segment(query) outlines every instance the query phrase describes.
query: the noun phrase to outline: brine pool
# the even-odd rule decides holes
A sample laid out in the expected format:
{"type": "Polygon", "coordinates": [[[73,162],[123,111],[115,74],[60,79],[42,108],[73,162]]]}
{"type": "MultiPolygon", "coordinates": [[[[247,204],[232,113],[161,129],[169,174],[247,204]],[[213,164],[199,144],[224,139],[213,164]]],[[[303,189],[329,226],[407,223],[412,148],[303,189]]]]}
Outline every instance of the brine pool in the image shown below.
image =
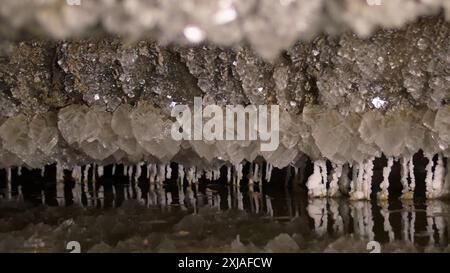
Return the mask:
{"type": "Polygon", "coordinates": [[[310,199],[301,186],[284,187],[283,183],[272,183],[261,186],[237,186],[209,183],[179,187],[176,183],[150,187],[142,201],[127,198],[128,185],[105,187],[102,199],[91,200],[83,206],[64,204],[57,205],[56,200],[47,200],[42,204],[39,196],[16,197],[10,200],[0,199],[0,252],[71,252],[73,243],[79,246],[81,252],[373,252],[450,252],[448,229],[450,217],[450,202],[443,200],[428,200],[402,201],[393,197],[389,202],[369,201],[351,201],[345,197],[332,199],[310,199]],[[370,248],[371,240],[380,245],[378,249],[370,248]]]}

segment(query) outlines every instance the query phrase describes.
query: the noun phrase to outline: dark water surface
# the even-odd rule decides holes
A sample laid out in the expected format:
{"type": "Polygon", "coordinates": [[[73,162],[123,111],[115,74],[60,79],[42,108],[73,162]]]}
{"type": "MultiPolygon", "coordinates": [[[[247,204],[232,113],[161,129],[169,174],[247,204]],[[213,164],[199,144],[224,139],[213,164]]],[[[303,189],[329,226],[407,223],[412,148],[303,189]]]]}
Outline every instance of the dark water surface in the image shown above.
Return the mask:
{"type": "Polygon", "coordinates": [[[13,197],[9,200],[4,196],[0,200],[0,252],[69,252],[66,248],[68,241],[79,241],[82,252],[172,252],[177,251],[198,252],[368,252],[366,244],[370,241],[380,242],[382,252],[449,252],[448,222],[450,218],[450,202],[442,200],[425,200],[419,196],[409,201],[401,201],[393,195],[389,202],[369,201],[351,201],[344,197],[338,198],[308,199],[304,185],[293,178],[290,183],[283,183],[286,179],[275,174],[271,182],[261,185],[244,183],[240,186],[230,185],[223,181],[210,182],[203,180],[198,184],[180,186],[175,179],[162,184],[151,184],[144,179],[131,184],[126,176],[119,178],[106,175],[97,179],[94,192],[92,180],[88,185],[89,197],[83,190],[82,205],[73,204],[72,182],[66,173],[65,200],[57,199],[54,185],[43,183],[34,172],[22,170],[22,178],[36,183],[21,181],[13,171],[13,197]],[[17,187],[22,184],[20,192],[17,187]]]}

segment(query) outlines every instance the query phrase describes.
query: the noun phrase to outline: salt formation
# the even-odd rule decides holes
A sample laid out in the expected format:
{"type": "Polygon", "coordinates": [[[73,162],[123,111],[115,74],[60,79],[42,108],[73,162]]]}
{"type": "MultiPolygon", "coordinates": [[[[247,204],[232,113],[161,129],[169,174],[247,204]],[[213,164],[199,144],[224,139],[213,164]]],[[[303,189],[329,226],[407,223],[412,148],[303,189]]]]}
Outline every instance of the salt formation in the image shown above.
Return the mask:
{"type": "MultiPolygon", "coordinates": [[[[355,201],[369,200],[372,196],[374,161],[387,157],[378,199],[389,199],[390,174],[395,162],[400,161],[404,201],[414,197],[417,181],[412,156],[422,152],[428,159],[426,170],[426,198],[442,198],[449,193],[449,170],[444,165],[448,160],[450,148],[449,35],[450,4],[444,0],[412,1],[404,0],[386,1],[381,5],[370,5],[364,0],[326,1],[219,0],[215,1],[151,1],[145,0],[101,1],[86,0],[79,6],[68,5],[62,1],[51,0],[42,2],[5,0],[2,4],[0,19],[4,25],[0,32],[0,86],[0,167],[8,169],[6,197],[12,199],[11,168],[37,169],[57,163],[57,199],[63,205],[65,171],[71,171],[76,186],[71,189],[76,204],[81,204],[82,192],[90,205],[104,202],[104,188],[98,180],[104,175],[104,165],[125,164],[123,174],[130,180],[124,191],[126,199],[137,199],[142,203],[146,197],[139,184],[146,178],[149,186],[159,190],[178,173],[179,184],[196,185],[205,178],[211,181],[221,181],[221,167],[226,166],[226,182],[237,187],[244,183],[258,185],[271,181],[274,169],[287,168],[286,182],[305,173],[307,159],[313,161],[313,173],[306,180],[308,195],[313,198],[336,197],[343,193],[355,201]],[[192,97],[202,97],[204,104],[227,105],[278,105],[280,109],[279,136],[280,144],[275,151],[261,151],[262,142],[258,140],[174,140],[170,134],[173,118],[169,115],[176,104],[192,106],[192,97]],[[106,34],[104,39],[89,37],[90,32],[106,34]],[[248,162],[250,166],[249,176],[244,168],[248,162]],[[41,39],[43,35],[61,40],[41,39]],[[171,167],[172,162],[178,164],[178,170],[171,167]]],[[[168,201],[170,196],[159,196],[168,201]]]]}
{"type": "MultiPolygon", "coordinates": [[[[70,169],[76,181],[81,180],[80,164],[86,164],[83,177],[87,179],[91,163],[92,181],[89,189],[85,183],[84,188],[94,203],[102,199],[102,189],[97,187],[96,180],[104,174],[103,166],[112,163],[133,164],[124,167],[124,173],[129,179],[128,197],[142,199],[142,193],[137,184],[144,165],[148,166],[147,173],[150,182],[162,183],[167,179],[171,179],[173,170],[170,166],[170,162],[182,163],[177,172],[191,184],[198,183],[204,172],[207,179],[212,181],[219,180],[221,174],[219,167],[227,164],[227,160],[240,163],[227,167],[227,181],[239,185],[243,179],[243,162],[251,162],[259,156],[267,162],[263,176],[263,166],[256,162],[250,165],[249,184],[270,180],[273,167],[282,168],[294,164],[303,157],[307,156],[311,158],[321,157],[314,161],[313,173],[306,181],[310,197],[337,196],[340,192],[340,181],[342,176],[348,176],[349,169],[343,170],[343,165],[351,163],[353,173],[350,185],[350,198],[354,200],[367,200],[371,199],[374,160],[383,154],[388,156],[387,165],[383,170],[383,181],[377,194],[378,198],[384,200],[388,198],[389,176],[395,157],[400,158],[402,173],[403,199],[412,199],[416,182],[412,154],[421,150],[436,152],[436,163],[430,153],[425,153],[428,159],[426,181],[427,198],[439,198],[446,194],[445,176],[444,155],[448,156],[448,149],[443,148],[447,140],[448,128],[442,125],[444,119],[450,119],[450,112],[446,112],[448,106],[441,107],[434,116],[434,126],[428,110],[414,110],[410,109],[392,110],[383,116],[376,110],[364,112],[360,117],[349,120],[349,116],[332,110],[320,109],[314,106],[305,107],[304,117],[294,116],[283,111],[282,115],[288,115],[291,121],[296,120],[288,126],[304,122],[307,126],[302,125],[303,134],[288,136],[298,144],[286,149],[283,143],[273,152],[260,152],[257,141],[232,141],[232,145],[218,141],[177,141],[171,140],[164,128],[168,128],[169,120],[146,103],[139,103],[137,108],[130,111],[127,118],[121,107],[111,114],[95,107],[91,109],[85,106],[71,105],[60,110],[57,119],[49,120],[41,125],[41,131],[48,127],[51,132],[55,127],[62,137],[52,144],[49,152],[45,153],[37,151],[42,145],[27,141],[28,145],[39,148],[32,150],[18,150],[18,145],[9,143],[14,137],[7,134],[7,125],[11,126],[8,120],[28,129],[29,123],[23,116],[8,118],[3,125],[3,149],[10,154],[17,153],[11,162],[9,158],[0,163],[5,167],[24,166],[30,168],[41,167],[50,162],[57,162],[57,195],[59,200],[64,200],[63,169],[70,169]],[[324,116],[336,118],[348,126],[352,126],[352,147],[338,145],[330,146],[319,132],[322,128],[324,116]],[[201,158],[196,166],[185,168],[193,163],[179,156],[189,150],[194,158],[201,158]],[[122,138],[126,130],[127,141],[134,142],[134,149],[128,149],[123,146],[122,138]],[[60,157],[67,148],[79,151],[74,157],[68,156],[60,157]],[[124,117],[120,124],[114,123],[111,117],[116,115],[117,111],[124,117]],[[237,150],[235,144],[240,146],[238,161],[234,158],[237,150]],[[403,133],[411,130],[421,132],[417,135],[403,133]],[[146,128],[146,120],[152,120],[151,126],[146,128]],[[327,166],[327,160],[331,161],[331,170],[327,166]],[[220,153],[209,153],[219,149],[220,153]],[[370,129],[368,122],[372,122],[370,129]],[[310,135],[304,138],[305,133],[310,135]]],[[[335,133],[334,138],[337,142],[347,141],[348,135],[346,130],[343,136],[335,133]]],[[[78,201],[80,182],[77,182],[74,195],[78,201]]],[[[27,140],[32,138],[22,131],[22,137],[27,140]]],[[[298,175],[298,167],[292,168],[298,175]]],[[[280,133],[284,137],[283,126],[280,133]]]]}
{"type": "Polygon", "coordinates": [[[434,165],[433,157],[427,154],[428,163],[426,167],[427,174],[425,179],[426,187],[426,194],[427,198],[436,198],[441,197],[444,193],[444,169],[442,155],[438,153],[437,162],[435,166],[434,165]]]}
{"type": "Polygon", "coordinates": [[[60,206],[64,205],[65,200],[64,183],[64,177],[63,170],[62,166],[58,163],[57,163],[56,177],[57,185],[56,183],[57,196],[57,200],[60,206]]]}
{"type": "Polygon", "coordinates": [[[413,199],[415,186],[415,178],[414,171],[413,158],[411,157],[409,158],[402,158],[402,174],[401,179],[403,187],[401,199],[413,199]]]}
{"type": "Polygon", "coordinates": [[[342,165],[340,164],[333,164],[333,172],[332,179],[329,186],[328,192],[328,196],[333,197],[337,196],[339,192],[339,187],[338,182],[340,178],[342,175],[342,165]]]}
{"type": "Polygon", "coordinates": [[[325,197],[327,193],[326,184],[327,180],[326,169],[326,165],[325,161],[321,160],[314,162],[314,169],[313,174],[309,177],[307,182],[308,192],[309,196],[314,197],[325,197]]]}
{"type": "MultiPolygon", "coordinates": [[[[389,157],[387,161],[387,166],[383,168],[383,180],[381,184],[380,185],[380,192],[377,193],[377,196],[379,200],[388,200],[389,192],[388,190],[389,186],[389,175],[390,175],[393,164],[393,160],[394,161],[392,157],[389,157]]],[[[427,171],[427,175],[428,175],[428,169],[427,171]]],[[[430,174],[431,172],[431,171],[429,172],[430,174]]]]}
{"type": "Polygon", "coordinates": [[[164,42],[173,42],[197,44],[204,41],[208,41],[227,47],[247,40],[258,53],[268,58],[275,56],[281,49],[285,49],[298,39],[307,39],[313,37],[318,33],[327,32],[332,34],[350,29],[363,37],[372,33],[378,26],[392,28],[401,26],[421,16],[437,14],[443,8],[450,15],[450,4],[444,0],[415,1],[403,0],[383,1],[382,5],[370,5],[368,0],[327,1],[323,0],[313,1],[304,0],[282,1],[227,0],[205,1],[188,0],[184,1],[172,0],[164,1],[130,0],[119,2],[84,0],[81,5],[69,5],[67,1],[52,0],[43,2],[28,0],[19,1],[5,0],[0,15],[0,19],[6,25],[0,34],[7,37],[18,35],[13,31],[18,30],[27,33],[45,34],[58,39],[62,39],[92,32],[104,32],[114,35],[124,36],[133,39],[150,36],[164,42]],[[29,10],[36,11],[30,14],[29,10]],[[175,22],[172,18],[178,18],[175,22]]]}
{"type": "MultiPolygon", "coordinates": [[[[87,179],[91,163],[92,183],[89,189],[85,183],[84,188],[94,203],[102,199],[102,190],[96,185],[96,179],[104,174],[103,166],[114,162],[130,164],[124,168],[124,173],[129,179],[128,197],[142,199],[142,194],[137,184],[144,165],[148,166],[147,173],[150,182],[162,183],[167,179],[171,179],[173,171],[169,162],[181,163],[177,172],[191,184],[197,183],[205,172],[207,179],[212,181],[219,180],[221,174],[219,167],[227,164],[228,160],[239,163],[227,167],[227,181],[239,185],[243,179],[243,162],[251,162],[259,156],[267,162],[263,176],[263,166],[256,162],[250,165],[249,184],[270,180],[273,167],[282,168],[294,164],[303,157],[307,156],[311,158],[321,157],[314,161],[313,171],[306,184],[311,197],[337,196],[341,190],[341,176],[348,176],[349,169],[343,169],[344,164],[351,163],[353,173],[350,185],[350,198],[354,200],[367,200],[371,199],[374,160],[383,154],[388,156],[387,165],[383,170],[383,179],[377,197],[382,200],[388,199],[389,176],[395,157],[400,158],[402,173],[403,199],[412,199],[416,182],[412,154],[421,150],[433,152],[437,154],[435,163],[431,154],[425,153],[429,161],[426,168],[426,189],[428,198],[440,198],[448,192],[445,182],[446,169],[444,165],[444,156],[448,156],[448,149],[443,148],[447,140],[448,128],[442,125],[444,119],[450,119],[450,112],[446,112],[448,106],[441,107],[434,116],[434,122],[430,116],[430,110],[392,110],[383,116],[376,110],[364,112],[359,118],[348,120],[349,116],[332,110],[320,109],[314,106],[305,107],[302,117],[283,112],[292,122],[289,127],[304,122],[307,126],[302,125],[303,134],[288,137],[298,145],[291,146],[288,151],[283,143],[274,152],[260,152],[257,141],[232,141],[232,145],[218,141],[175,141],[170,139],[166,132],[159,132],[161,128],[167,128],[169,120],[145,103],[140,103],[138,107],[130,111],[127,118],[123,118],[122,123],[114,123],[111,116],[115,116],[117,111],[124,117],[123,108],[119,108],[113,114],[84,106],[71,105],[58,111],[58,119],[49,120],[41,125],[41,130],[54,128],[63,136],[52,144],[49,153],[19,150],[17,145],[8,143],[12,138],[5,133],[9,120],[23,127],[29,127],[28,119],[13,117],[3,123],[3,149],[10,154],[17,153],[11,162],[9,157],[0,163],[5,167],[24,166],[30,168],[41,167],[50,162],[57,162],[58,199],[64,200],[63,169],[70,169],[76,181],[80,181],[81,175],[80,164],[86,164],[83,177],[87,179]],[[322,129],[323,116],[335,118],[353,127],[352,137],[353,147],[338,145],[330,146],[318,132],[322,129]],[[185,168],[193,163],[179,156],[186,151],[192,152],[193,158],[200,157],[197,166],[185,168]],[[127,141],[134,142],[134,149],[128,149],[123,146],[122,137],[126,130],[127,141]],[[68,156],[61,157],[62,151],[68,150],[67,145],[73,150],[79,151],[74,157],[68,156]],[[239,161],[234,160],[236,151],[236,145],[241,146],[239,161]],[[146,120],[152,120],[152,127],[146,129],[146,120]],[[417,135],[403,133],[411,130],[421,132],[417,135]],[[331,161],[331,170],[327,166],[327,160],[331,161]],[[372,124],[373,128],[369,128],[368,122],[372,119],[372,124]],[[220,150],[220,153],[209,154],[215,150],[220,150]],[[305,133],[310,135],[304,138],[305,133]]],[[[346,131],[340,140],[337,133],[333,136],[336,142],[345,141],[349,137],[346,131]]],[[[74,196],[79,196],[80,182],[77,182],[74,196]]],[[[26,140],[31,146],[43,147],[26,140]]],[[[31,138],[22,132],[24,139],[31,138]]],[[[292,168],[298,175],[298,167],[292,168]]],[[[281,126],[281,136],[285,136],[281,126]]]]}
{"type": "Polygon", "coordinates": [[[75,166],[72,172],[72,176],[75,181],[75,185],[72,190],[73,199],[75,204],[80,206],[81,204],[82,206],[82,181],[83,183],[82,176],[82,170],[81,166],[75,166]]]}

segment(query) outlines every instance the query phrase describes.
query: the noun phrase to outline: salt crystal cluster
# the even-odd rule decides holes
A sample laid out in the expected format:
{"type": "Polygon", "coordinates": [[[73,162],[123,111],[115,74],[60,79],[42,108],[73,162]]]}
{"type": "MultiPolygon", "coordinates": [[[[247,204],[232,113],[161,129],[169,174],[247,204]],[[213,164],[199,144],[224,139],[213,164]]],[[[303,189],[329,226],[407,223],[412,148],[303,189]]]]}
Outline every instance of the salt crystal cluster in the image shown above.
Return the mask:
{"type": "Polygon", "coordinates": [[[274,58],[282,49],[286,49],[299,39],[310,39],[319,33],[325,32],[333,34],[351,30],[361,36],[368,36],[378,27],[397,28],[422,16],[438,14],[442,9],[450,15],[450,4],[445,0],[412,1],[408,0],[349,0],[341,1],[319,0],[314,1],[304,0],[183,0],[127,0],[123,1],[91,0],[49,0],[45,1],[23,0],[4,0],[0,12],[0,16],[3,26],[0,30],[0,35],[7,37],[15,36],[18,30],[38,35],[46,35],[60,39],[97,32],[102,32],[134,39],[152,37],[162,42],[197,43],[206,41],[225,46],[235,45],[242,42],[248,42],[262,57],[274,58]]]}
{"type": "MultiPolygon", "coordinates": [[[[401,159],[402,164],[405,198],[411,198],[415,181],[411,156],[421,149],[427,155],[440,155],[436,167],[431,168],[434,175],[426,180],[430,182],[429,195],[442,193],[445,170],[441,157],[449,157],[450,113],[450,106],[443,107],[437,111],[412,109],[394,110],[382,114],[377,109],[363,114],[344,115],[334,110],[329,110],[314,106],[305,107],[303,117],[283,111],[281,115],[282,120],[286,118],[291,122],[281,122],[280,131],[281,143],[275,151],[261,151],[259,141],[204,141],[200,140],[184,141],[174,141],[170,134],[171,120],[165,117],[147,101],[141,101],[135,109],[123,104],[113,114],[98,107],[88,107],[84,105],[71,105],[61,109],[56,115],[51,112],[44,114],[38,114],[31,118],[21,115],[5,119],[0,127],[0,135],[2,146],[2,154],[8,154],[0,162],[3,168],[22,165],[31,168],[38,168],[50,163],[57,162],[67,168],[94,163],[100,166],[113,163],[138,164],[145,162],[164,165],[172,161],[182,164],[185,168],[195,167],[199,170],[215,170],[222,165],[231,164],[236,171],[244,161],[254,162],[259,156],[276,168],[284,168],[307,156],[315,161],[313,174],[308,180],[307,185],[313,197],[323,197],[328,195],[327,184],[332,183],[329,188],[331,197],[336,194],[338,181],[342,173],[342,164],[353,164],[357,171],[351,183],[352,190],[350,194],[356,199],[369,199],[373,164],[374,158],[383,154],[391,158],[401,159]],[[328,181],[327,169],[324,159],[333,162],[333,177],[328,181]],[[429,115],[433,116],[434,120],[424,119],[429,115]],[[189,157],[182,156],[189,153],[189,157]]],[[[259,182],[262,175],[256,164],[251,181],[259,182]]]]}

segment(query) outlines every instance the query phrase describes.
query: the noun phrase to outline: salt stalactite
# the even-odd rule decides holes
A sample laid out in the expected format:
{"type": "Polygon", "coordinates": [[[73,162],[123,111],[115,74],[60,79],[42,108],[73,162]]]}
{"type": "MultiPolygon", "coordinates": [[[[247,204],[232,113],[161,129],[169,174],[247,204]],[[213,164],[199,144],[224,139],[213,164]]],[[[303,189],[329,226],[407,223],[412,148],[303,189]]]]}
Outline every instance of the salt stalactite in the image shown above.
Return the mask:
{"type": "Polygon", "coordinates": [[[308,194],[310,197],[317,198],[321,198],[326,196],[327,194],[326,184],[324,184],[324,182],[326,178],[326,168],[325,161],[321,160],[319,160],[314,162],[314,169],[313,174],[309,177],[307,182],[308,194]],[[325,168],[323,167],[325,164],[325,168]]]}
{"type": "Polygon", "coordinates": [[[358,167],[355,165],[354,165],[350,167],[352,167],[352,180],[350,182],[350,190],[349,194],[351,195],[352,193],[356,191],[356,187],[358,171],[358,167]]]}
{"type": "Polygon", "coordinates": [[[124,165],[123,172],[123,176],[127,176],[128,172],[128,166],[124,165]]]}
{"type": "Polygon", "coordinates": [[[270,182],[272,174],[273,166],[271,163],[267,162],[266,167],[266,173],[265,175],[267,182],[270,182]]]}
{"type": "Polygon", "coordinates": [[[97,164],[95,163],[93,163],[92,166],[92,180],[93,184],[95,184],[97,177],[98,172],[97,168],[97,164]]]}
{"type": "Polygon", "coordinates": [[[390,217],[389,207],[388,209],[389,203],[385,201],[387,200],[380,200],[379,203],[380,208],[380,213],[385,221],[383,223],[384,231],[388,234],[389,242],[393,242],[395,239],[395,234],[391,225],[389,217],[390,217]]]}
{"type": "Polygon", "coordinates": [[[76,205],[82,205],[81,199],[82,193],[81,185],[82,179],[82,173],[81,166],[77,166],[73,168],[72,172],[72,176],[75,181],[75,184],[72,190],[73,200],[76,205]]]}
{"type": "Polygon", "coordinates": [[[433,180],[433,184],[434,198],[438,198],[442,196],[444,181],[445,169],[442,154],[438,154],[438,157],[437,162],[435,168],[433,180]]]}
{"type": "Polygon", "coordinates": [[[409,158],[401,158],[400,163],[401,161],[401,182],[403,187],[401,199],[408,200],[413,199],[413,192],[410,187],[408,179],[409,179],[410,168],[409,167],[409,158]]]}
{"type": "Polygon", "coordinates": [[[7,168],[7,200],[11,200],[12,196],[12,175],[11,168],[7,168]]]}
{"type": "Polygon", "coordinates": [[[363,185],[363,189],[364,197],[366,200],[370,200],[371,191],[372,183],[373,172],[374,162],[374,158],[369,158],[371,159],[368,159],[365,165],[365,169],[363,178],[364,180],[363,185]]]}
{"type": "Polygon", "coordinates": [[[253,185],[254,181],[254,171],[253,173],[254,168],[254,164],[250,164],[250,167],[248,177],[248,183],[249,185],[253,185]]]}
{"type": "MultiPolygon", "coordinates": [[[[100,186],[99,184],[97,189],[97,184],[95,182],[95,186],[97,193],[97,199],[100,201],[100,205],[103,209],[104,205],[104,188],[100,183],[100,186]]],[[[103,177],[104,173],[104,166],[102,165],[97,165],[96,171],[98,178],[103,177]]]]}
{"type": "Polygon", "coordinates": [[[93,163],[92,166],[92,195],[93,199],[94,207],[97,207],[98,195],[97,186],[97,182],[98,168],[97,164],[93,163]]]}
{"type": "Polygon", "coordinates": [[[182,187],[184,182],[185,174],[184,168],[182,164],[179,164],[178,167],[178,185],[182,187]]]}
{"type": "Polygon", "coordinates": [[[410,186],[411,191],[414,193],[416,185],[415,175],[414,170],[414,166],[413,157],[411,156],[409,160],[408,168],[409,168],[410,186]]]}
{"type": "Polygon", "coordinates": [[[127,169],[127,175],[130,183],[132,181],[133,177],[133,166],[129,166],[127,169]]]}
{"type": "Polygon", "coordinates": [[[308,202],[307,210],[309,217],[313,218],[315,232],[318,236],[322,236],[326,234],[327,233],[328,223],[327,200],[328,199],[320,199],[314,198],[316,199],[310,199],[308,202]]]}
{"type": "Polygon", "coordinates": [[[326,192],[326,187],[328,180],[327,168],[326,161],[324,160],[319,160],[318,163],[321,169],[322,181],[323,188],[324,188],[326,192]]]}
{"type": "Polygon", "coordinates": [[[133,175],[133,166],[128,166],[127,171],[128,181],[129,179],[128,188],[128,195],[131,200],[133,197],[133,191],[134,183],[132,183],[133,175]]]}
{"type": "Polygon", "coordinates": [[[112,175],[114,176],[116,172],[116,164],[113,164],[112,167],[112,175]]]}
{"type": "Polygon", "coordinates": [[[199,180],[203,175],[204,174],[204,170],[202,170],[196,169],[195,176],[195,181],[196,187],[197,187],[199,180]]]}
{"type": "Polygon", "coordinates": [[[150,180],[148,179],[150,179],[150,175],[152,166],[152,164],[148,164],[147,166],[146,173],[146,179],[150,180]]]}
{"type": "Polygon", "coordinates": [[[136,183],[142,174],[142,167],[143,163],[140,163],[136,165],[136,170],[134,178],[134,180],[136,183]]]}
{"type": "Polygon", "coordinates": [[[260,177],[259,172],[260,174],[260,168],[258,164],[256,162],[255,165],[253,173],[253,178],[254,182],[260,182],[260,177]]]}
{"type": "Polygon", "coordinates": [[[145,163],[141,162],[140,163],[136,165],[136,170],[133,183],[133,187],[136,193],[136,198],[139,203],[143,204],[144,202],[144,201],[141,189],[138,184],[138,181],[142,174],[142,165],[145,163]]]}
{"type": "Polygon", "coordinates": [[[56,184],[57,194],[56,196],[59,206],[64,206],[65,201],[64,198],[64,170],[61,164],[58,162],[56,165],[56,184]]]}
{"type": "Polygon", "coordinates": [[[342,167],[344,167],[340,164],[334,164],[333,162],[333,173],[332,178],[330,182],[328,192],[328,196],[333,197],[337,196],[337,195],[339,192],[339,187],[338,182],[342,174],[342,167]]]}
{"type": "Polygon", "coordinates": [[[342,166],[342,173],[338,180],[338,183],[339,191],[344,194],[348,194],[349,193],[350,185],[350,181],[348,175],[350,167],[350,165],[349,164],[345,164],[343,165],[342,166]]]}
{"type": "Polygon", "coordinates": [[[164,164],[160,164],[162,165],[159,165],[159,169],[156,181],[158,182],[158,184],[162,185],[165,180],[166,174],[166,166],[164,164]]]}
{"type": "Polygon", "coordinates": [[[447,198],[450,194],[450,158],[448,158],[447,163],[446,170],[446,174],[444,179],[444,183],[442,193],[443,196],[444,194],[447,198]]]}
{"type": "Polygon", "coordinates": [[[187,180],[190,186],[191,185],[194,183],[195,177],[195,167],[192,167],[188,169],[187,176],[187,180]]]}
{"type": "Polygon", "coordinates": [[[361,196],[358,200],[360,200],[364,199],[363,185],[364,181],[365,164],[362,162],[361,161],[358,165],[358,174],[356,184],[357,192],[359,192],[361,196]]]}
{"type": "Polygon", "coordinates": [[[167,164],[166,169],[166,177],[167,179],[171,179],[172,175],[172,167],[171,169],[170,164],[171,163],[167,164]]]}
{"type": "Polygon", "coordinates": [[[215,169],[217,170],[213,171],[213,176],[215,181],[219,180],[220,178],[220,169],[215,169]]]}
{"type": "Polygon", "coordinates": [[[89,184],[88,186],[89,181],[88,174],[89,174],[89,170],[91,166],[90,165],[86,165],[84,171],[84,180],[83,184],[84,188],[84,191],[86,195],[87,202],[87,206],[90,207],[92,203],[92,200],[91,195],[89,189],[89,184]]]}
{"type": "Polygon", "coordinates": [[[104,166],[100,165],[102,166],[98,166],[97,171],[98,177],[102,177],[104,174],[104,166]]]}
{"type": "Polygon", "coordinates": [[[380,185],[380,190],[377,194],[377,198],[380,200],[388,200],[389,196],[389,190],[388,192],[389,184],[389,178],[394,161],[393,157],[388,157],[387,160],[387,166],[383,168],[383,180],[381,184],[380,185]]]}
{"type": "Polygon", "coordinates": [[[206,173],[205,178],[210,181],[212,180],[212,172],[213,171],[210,170],[206,171],[206,173]]]}
{"type": "Polygon", "coordinates": [[[232,171],[231,173],[232,169],[231,166],[227,166],[227,183],[229,184],[231,181],[231,177],[232,171]]]}
{"type": "Polygon", "coordinates": [[[150,170],[149,177],[150,175],[149,180],[152,185],[153,184],[155,183],[157,174],[157,165],[155,164],[151,164],[149,167],[150,170]]]}
{"type": "Polygon", "coordinates": [[[330,199],[329,202],[330,211],[332,216],[333,222],[333,229],[336,234],[343,234],[344,230],[344,226],[343,219],[340,214],[339,211],[339,205],[337,201],[333,199],[330,199]]]}
{"type": "Polygon", "coordinates": [[[45,175],[45,166],[41,167],[41,177],[44,177],[45,175]]]}
{"type": "Polygon", "coordinates": [[[243,177],[243,164],[239,164],[235,166],[236,173],[237,175],[237,185],[239,186],[241,181],[243,177]]]}
{"type": "Polygon", "coordinates": [[[20,176],[22,175],[22,166],[18,166],[18,174],[17,172],[18,176],[20,176]]]}
{"type": "Polygon", "coordinates": [[[361,161],[358,165],[357,169],[357,173],[356,177],[354,174],[352,181],[353,187],[352,186],[352,191],[350,193],[350,199],[353,200],[362,200],[366,197],[363,191],[364,175],[365,171],[365,164],[361,161]]]}

